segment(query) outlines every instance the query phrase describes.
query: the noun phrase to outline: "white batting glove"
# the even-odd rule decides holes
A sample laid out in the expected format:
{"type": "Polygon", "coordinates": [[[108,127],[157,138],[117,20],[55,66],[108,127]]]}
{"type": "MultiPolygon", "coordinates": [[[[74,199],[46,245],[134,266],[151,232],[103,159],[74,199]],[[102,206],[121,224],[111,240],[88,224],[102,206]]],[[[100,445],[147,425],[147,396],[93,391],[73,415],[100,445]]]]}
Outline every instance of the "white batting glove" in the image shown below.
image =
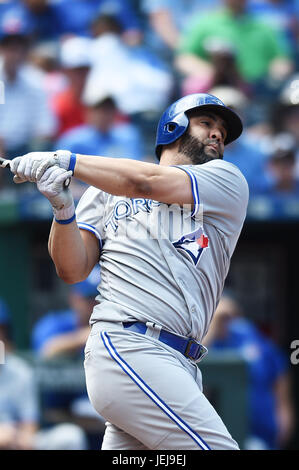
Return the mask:
{"type": "Polygon", "coordinates": [[[59,150],[55,152],[31,152],[22,156],[12,159],[10,163],[10,169],[15,175],[13,179],[15,183],[22,183],[27,181],[32,182],[37,182],[48,168],[55,165],[65,169],[74,171],[76,160],[75,155],[66,150],[59,150]]]}
{"type": "Polygon", "coordinates": [[[55,165],[48,168],[37,182],[37,186],[40,192],[48,199],[52,206],[55,219],[58,223],[65,224],[70,223],[75,217],[75,207],[73,197],[70,189],[64,186],[65,181],[72,176],[72,171],[68,171],[55,165]]]}

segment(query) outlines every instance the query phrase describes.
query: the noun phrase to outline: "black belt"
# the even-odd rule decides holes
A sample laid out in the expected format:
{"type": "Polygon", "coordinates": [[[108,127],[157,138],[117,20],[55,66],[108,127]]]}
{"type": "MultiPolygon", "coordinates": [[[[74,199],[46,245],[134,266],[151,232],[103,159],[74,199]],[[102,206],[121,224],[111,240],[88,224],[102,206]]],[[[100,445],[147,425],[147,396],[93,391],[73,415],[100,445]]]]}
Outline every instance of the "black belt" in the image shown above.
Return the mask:
{"type": "MultiPolygon", "coordinates": [[[[161,329],[159,336],[157,339],[162,342],[173,348],[183,354],[184,356],[197,362],[202,359],[204,355],[206,355],[208,351],[206,347],[202,345],[194,339],[189,339],[176,335],[165,330],[161,329]]],[[[125,328],[141,334],[145,334],[148,328],[146,324],[141,322],[123,322],[124,329],[125,328]]]]}

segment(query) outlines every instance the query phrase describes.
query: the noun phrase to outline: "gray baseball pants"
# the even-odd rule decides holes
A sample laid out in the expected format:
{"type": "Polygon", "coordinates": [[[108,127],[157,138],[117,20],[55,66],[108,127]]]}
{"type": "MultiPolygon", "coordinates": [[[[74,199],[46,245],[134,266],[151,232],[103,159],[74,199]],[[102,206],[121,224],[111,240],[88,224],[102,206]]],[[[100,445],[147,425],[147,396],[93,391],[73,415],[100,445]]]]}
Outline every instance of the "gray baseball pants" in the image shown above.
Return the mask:
{"type": "Polygon", "coordinates": [[[92,327],[85,349],[85,368],[87,389],[90,400],[95,409],[107,422],[102,446],[103,450],[238,450],[238,444],[234,441],[218,414],[202,392],[201,374],[197,365],[172,348],[149,336],[124,330],[121,323],[96,322],[92,327]]]}

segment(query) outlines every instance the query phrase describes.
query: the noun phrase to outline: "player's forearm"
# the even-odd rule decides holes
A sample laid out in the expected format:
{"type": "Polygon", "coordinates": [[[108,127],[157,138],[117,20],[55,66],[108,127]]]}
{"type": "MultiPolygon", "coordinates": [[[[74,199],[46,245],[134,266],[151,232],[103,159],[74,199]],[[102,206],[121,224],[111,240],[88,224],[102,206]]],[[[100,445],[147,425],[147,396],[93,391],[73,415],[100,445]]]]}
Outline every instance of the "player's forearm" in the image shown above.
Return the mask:
{"type": "Polygon", "coordinates": [[[74,176],[81,180],[112,195],[130,198],[144,198],[159,201],[168,204],[193,204],[193,199],[189,177],[185,172],[166,164],[161,165],[121,158],[117,159],[111,158],[82,155],[77,155],[74,176]]]}
{"type": "Polygon", "coordinates": [[[48,249],[51,257],[55,265],[56,271],[59,277],[69,284],[82,281],[86,276],[88,261],[88,255],[77,225],[75,221],[69,224],[65,225],[58,224],[57,222],[53,221],[49,237],[48,249]]]}
{"type": "Polygon", "coordinates": [[[159,166],[155,164],[120,158],[119,159],[85,155],[81,155],[77,154],[74,176],[88,184],[98,188],[108,193],[119,196],[134,197],[151,197],[152,188],[148,183],[151,178],[158,177],[160,170],[159,166]]]}

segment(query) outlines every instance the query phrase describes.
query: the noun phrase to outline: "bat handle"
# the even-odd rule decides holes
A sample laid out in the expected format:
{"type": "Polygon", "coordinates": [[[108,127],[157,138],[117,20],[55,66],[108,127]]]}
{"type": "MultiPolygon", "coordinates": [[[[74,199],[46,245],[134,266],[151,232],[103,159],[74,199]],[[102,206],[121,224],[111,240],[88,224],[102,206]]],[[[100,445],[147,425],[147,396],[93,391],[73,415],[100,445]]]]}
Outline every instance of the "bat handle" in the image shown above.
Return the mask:
{"type": "Polygon", "coordinates": [[[69,176],[64,182],[64,188],[68,188],[68,186],[69,186],[71,182],[71,178],[69,176]]]}
{"type": "Polygon", "coordinates": [[[0,167],[5,168],[9,168],[10,166],[10,160],[5,159],[1,157],[0,158],[0,167]]]}

